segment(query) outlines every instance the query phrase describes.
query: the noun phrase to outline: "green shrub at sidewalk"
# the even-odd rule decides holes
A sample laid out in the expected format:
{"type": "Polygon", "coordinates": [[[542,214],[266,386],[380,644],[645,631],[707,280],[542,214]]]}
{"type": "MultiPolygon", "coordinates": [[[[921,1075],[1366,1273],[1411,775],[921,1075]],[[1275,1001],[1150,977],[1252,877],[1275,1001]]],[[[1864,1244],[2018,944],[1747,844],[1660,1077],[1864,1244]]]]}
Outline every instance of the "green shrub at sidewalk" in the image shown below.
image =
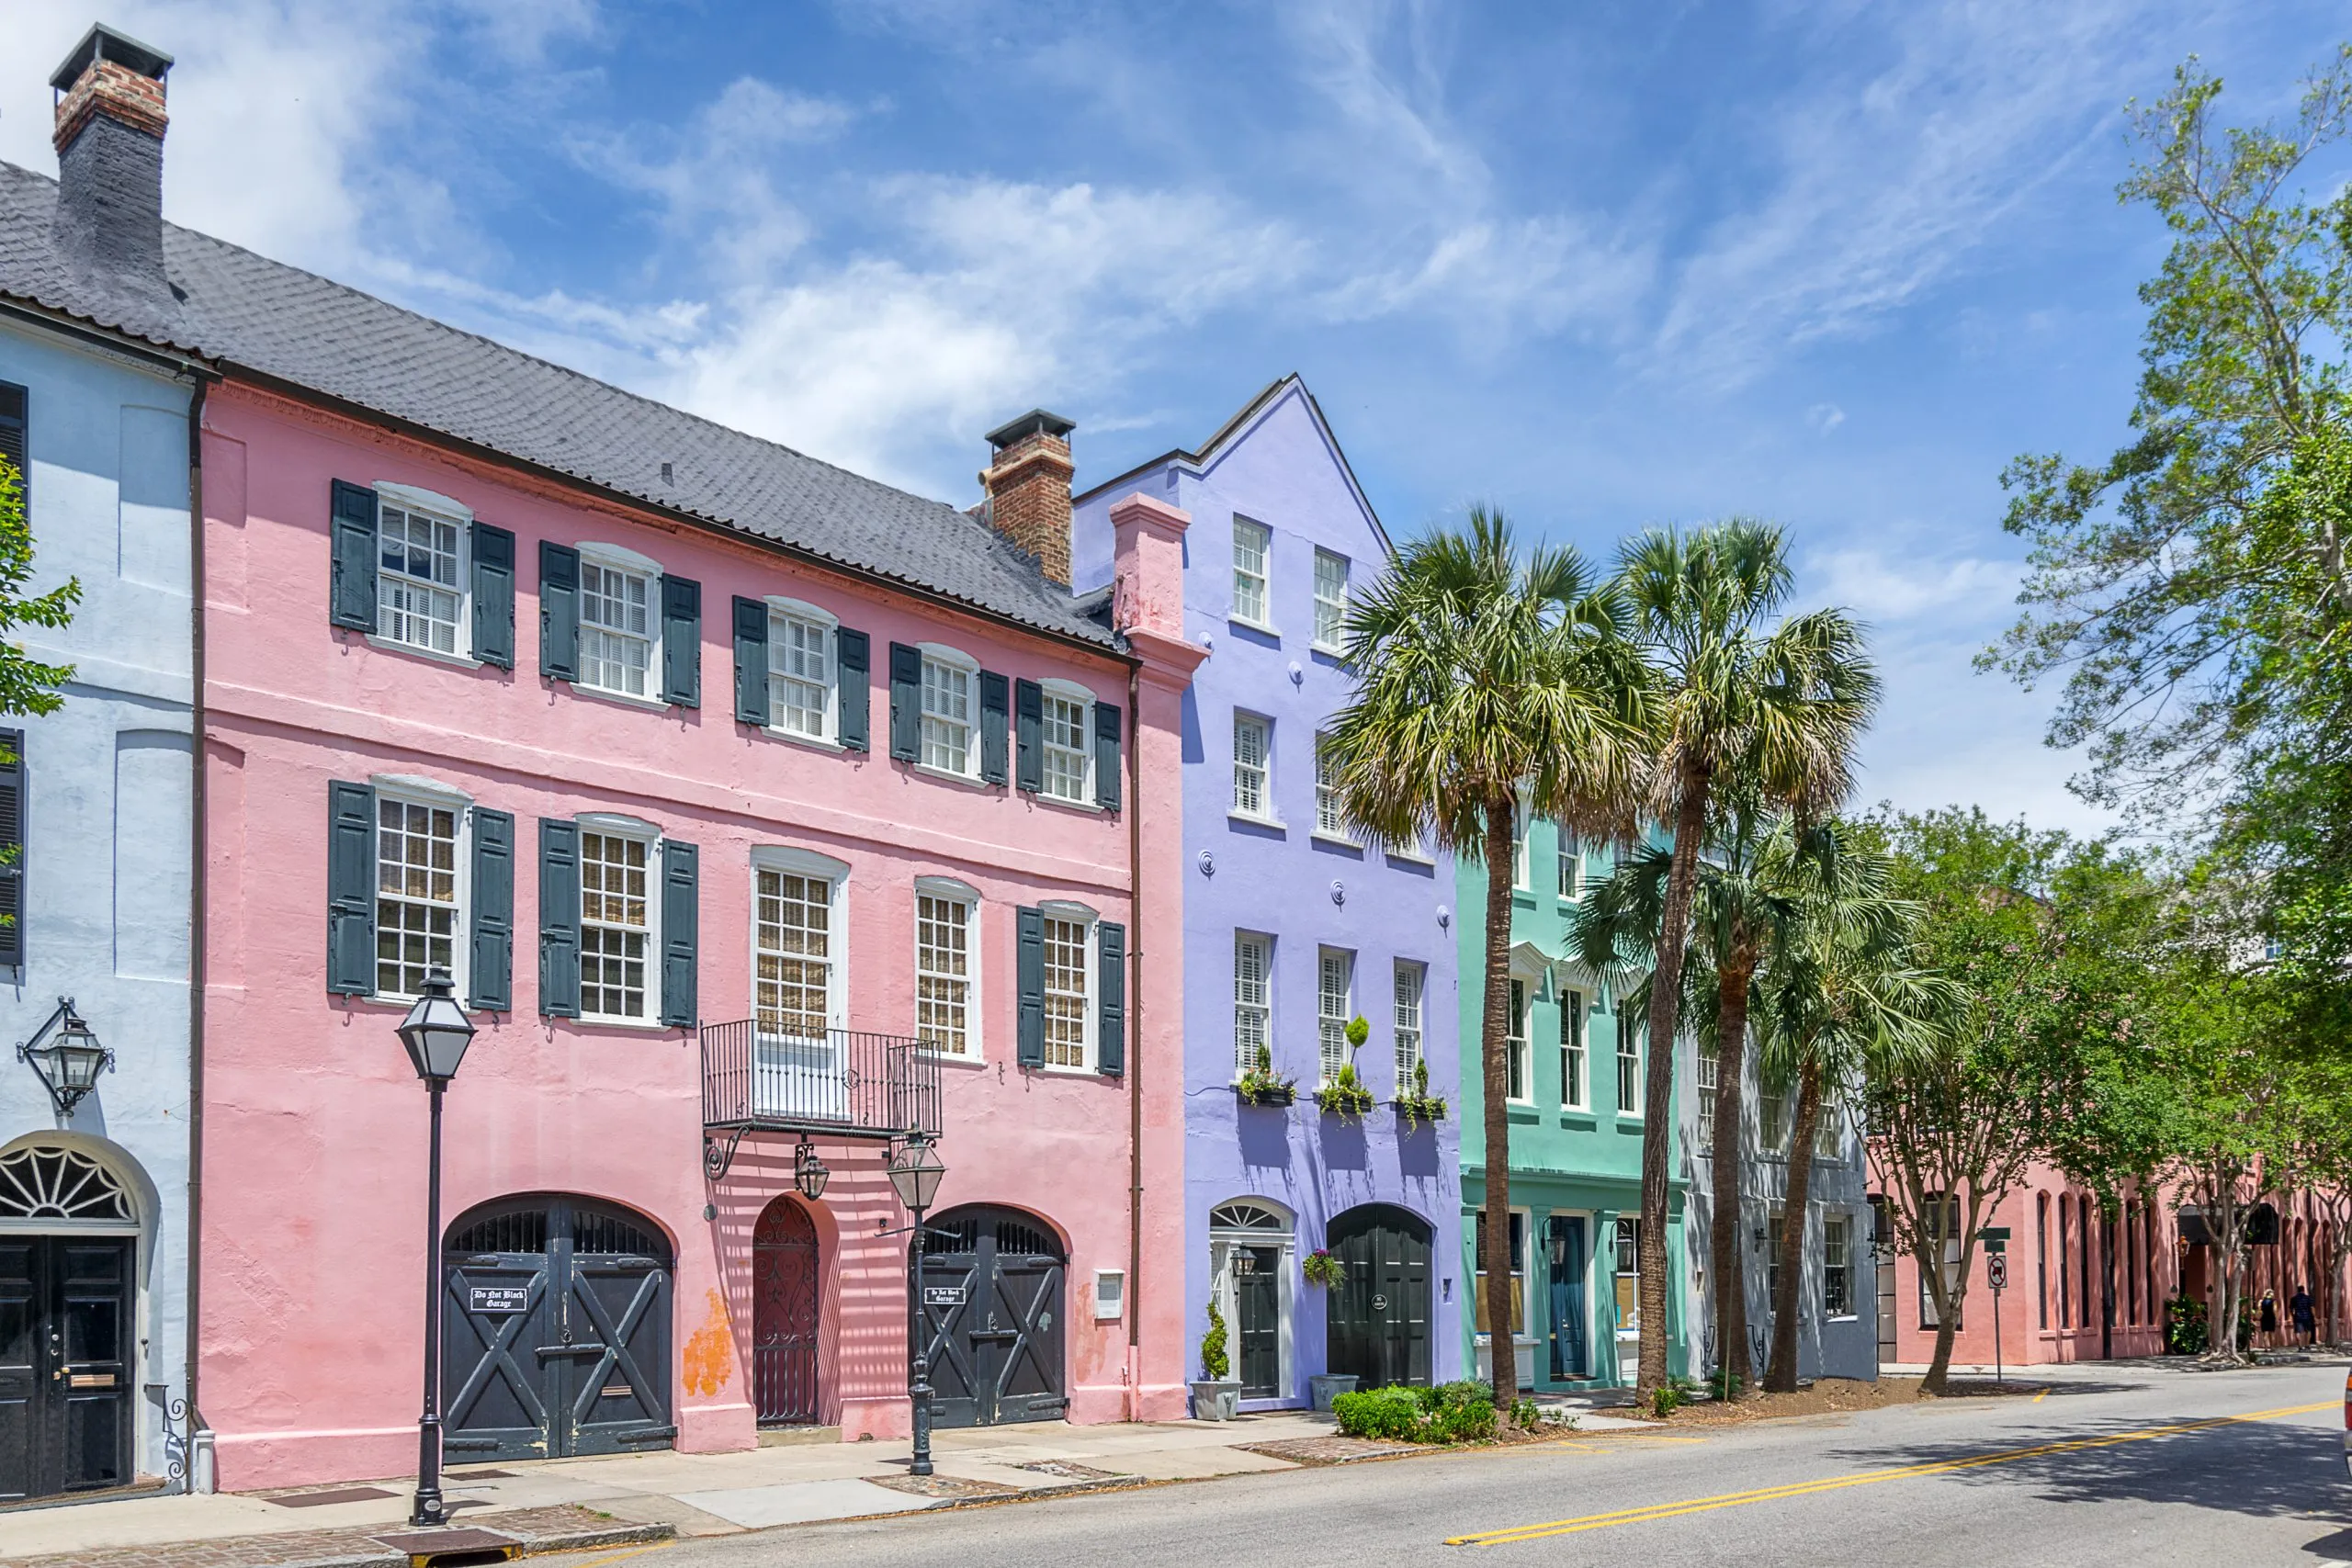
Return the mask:
{"type": "Polygon", "coordinates": [[[1488,1385],[1464,1381],[1431,1387],[1392,1387],[1339,1395],[1332,1406],[1340,1432],[1350,1437],[1444,1444],[1492,1440],[1498,1427],[1488,1385]]]}

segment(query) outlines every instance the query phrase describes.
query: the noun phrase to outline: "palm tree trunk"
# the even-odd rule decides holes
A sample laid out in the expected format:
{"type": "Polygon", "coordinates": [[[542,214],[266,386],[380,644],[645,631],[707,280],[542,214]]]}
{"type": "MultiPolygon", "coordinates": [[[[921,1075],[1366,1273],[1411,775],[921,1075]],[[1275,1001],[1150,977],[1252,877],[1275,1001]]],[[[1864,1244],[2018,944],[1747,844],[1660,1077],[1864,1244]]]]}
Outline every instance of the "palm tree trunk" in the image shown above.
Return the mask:
{"type": "Polygon", "coordinates": [[[1713,1278],[1716,1365],[1747,1382],[1753,1379],[1745,1295],[1741,1167],[1746,1029],[1752,956],[1743,944],[1722,974],[1717,1030],[1717,1071],[1711,1162],[1713,1209],[1710,1229],[1710,1268],[1713,1278]]]}
{"type": "Polygon", "coordinates": [[[1689,769],[1680,781],[1679,810],[1649,998],[1647,1039],[1645,1044],[1644,1132],[1641,1190],[1641,1223],[1637,1241],[1640,1316],[1637,1399],[1645,1402],[1668,1380],[1668,1265],[1667,1227],[1673,1129],[1672,1084],[1679,989],[1698,859],[1702,840],[1708,780],[1705,774],[1689,769]]]}
{"type": "Polygon", "coordinates": [[[1797,1386],[1804,1247],[1812,1168],[1812,1149],[1822,1102],[1821,1075],[1818,1065],[1808,1061],[1801,1069],[1797,1103],[1790,1149],[1777,1287],[1773,1292],[1771,1348],[1765,1387],[1773,1393],[1795,1393],[1797,1386]]]}
{"type": "Polygon", "coordinates": [[[1485,963],[1481,1035],[1484,1095],[1486,1237],[1479,1264],[1487,1280],[1487,1325],[1490,1343],[1493,1400],[1498,1409],[1507,1411],[1515,1399],[1517,1385],[1512,1315],[1515,1294],[1510,1268],[1510,1216],[1508,1054],[1510,946],[1516,801],[1509,796],[1487,802],[1485,854],[1487,875],[1485,963]]]}

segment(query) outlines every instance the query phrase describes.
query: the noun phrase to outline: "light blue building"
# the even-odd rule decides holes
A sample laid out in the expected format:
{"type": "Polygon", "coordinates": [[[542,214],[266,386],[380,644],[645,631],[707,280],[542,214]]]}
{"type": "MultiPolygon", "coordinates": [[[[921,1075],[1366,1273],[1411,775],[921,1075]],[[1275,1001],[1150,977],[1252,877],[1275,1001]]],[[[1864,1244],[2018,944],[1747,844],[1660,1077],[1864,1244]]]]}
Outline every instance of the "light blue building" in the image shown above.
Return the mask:
{"type": "MultiPolygon", "coordinates": [[[[49,247],[56,268],[104,268],[122,304],[112,332],[50,310],[38,298],[0,298],[0,454],[22,470],[36,551],[32,592],[77,579],[82,601],[67,629],[19,628],[33,659],[74,667],[59,712],[0,718],[0,737],[13,761],[0,766],[0,908],[12,917],[0,938],[0,1402],[24,1419],[0,1441],[0,1502],[177,1479],[186,1456],[190,1265],[194,667],[191,405],[201,372],[156,351],[139,331],[172,310],[160,254],[160,134],[130,123],[105,102],[71,123],[61,109],[62,189],[57,233],[7,239],[49,247]],[[61,1065],[51,1047],[82,1045],[84,1027],[112,1060],[78,1101],[48,1085],[61,1065]]],[[[101,59],[160,84],[169,61],[116,35],[94,31],[62,72],[69,85],[101,59]]]]}
{"type": "Polygon", "coordinates": [[[1452,866],[1412,847],[1362,843],[1338,816],[1318,769],[1318,739],[1353,689],[1338,654],[1346,605],[1387,570],[1389,541],[1313,397],[1295,375],[1269,385],[1196,451],[1169,452],[1075,497],[1072,579],[1081,592],[1111,580],[1111,507],[1137,491],[1185,511],[1184,634],[1208,652],[1183,700],[1186,1358],[1195,1379],[1212,1301],[1223,1315],[1241,1409],[1306,1404],[1318,1375],[1353,1376],[1362,1386],[1451,1380],[1463,1367],[1456,959],[1452,866]],[[1313,1092],[1351,1065],[1372,1095],[1371,1109],[1349,1115],[1318,1108],[1313,1092]],[[1263,1048],[1272,1077],[1295,1083],[1293,1104],[1250,1103],[1238,1085],[1263,1048]],[[1432,1122],[1395,1103],[1414,1090],[1416,1064],[1447,1113],[1432,1122]],[[1302,1262],[1318,1249],[1333,1255],[1340,1278],[1326,1287],[1308,1280],[1302,1262]],[[1369,1033],[1351,1047],[1348,1023],[1361,1017],[1369,1033]]]}

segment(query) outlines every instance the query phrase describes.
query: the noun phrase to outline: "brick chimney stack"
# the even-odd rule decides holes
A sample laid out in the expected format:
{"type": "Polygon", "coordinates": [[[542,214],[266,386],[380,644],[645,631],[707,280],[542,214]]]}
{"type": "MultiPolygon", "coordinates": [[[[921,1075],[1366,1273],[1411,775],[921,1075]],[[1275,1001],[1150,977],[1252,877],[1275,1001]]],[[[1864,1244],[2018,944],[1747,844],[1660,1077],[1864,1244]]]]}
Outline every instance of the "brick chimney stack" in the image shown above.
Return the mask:
{"type": "Polygon", "coordinates": [[[162,147],[167,125],[164,81],[172,58],[101,24],[91,28],[51,79],[56,100],[53,142],[59,157],[60,186],[54,225],[55,243],[71,265],[126,288],[169,299],[161,251],[162,147]]]}
{"type": "Polygon", "coordinates": [[[1069,437],[1075,423],[1042,410],[1034,410],[987,434],[992,448],[991,466],[978,476],[987,498],[985,513],[991,526],[1012,542],[1036,556],[1046,579],[1066,588],[1070,582],[1072,507],[1070,483],[1075,469],[1069,437]]]}

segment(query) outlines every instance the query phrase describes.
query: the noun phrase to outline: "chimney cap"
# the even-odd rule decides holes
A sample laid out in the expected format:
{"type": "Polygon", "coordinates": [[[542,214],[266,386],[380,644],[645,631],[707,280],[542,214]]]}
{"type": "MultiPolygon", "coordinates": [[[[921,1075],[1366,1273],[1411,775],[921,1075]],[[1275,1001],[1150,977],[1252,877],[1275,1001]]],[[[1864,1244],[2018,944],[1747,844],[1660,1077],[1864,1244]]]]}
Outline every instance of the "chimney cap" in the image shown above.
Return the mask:
{"type": "Polygon", "coordinates": [[[90,67],[99,60],[111,61],[133,72],[161,81],[174,63],[172,57],[103,24],[96,24],[86,33],[51,78],[51,86],[60,93],[70,91],[90,67]]]}
{"type": "Polygon", "coordinates": [[[1058,438],[1067,436],[1075,427],[1075,422],[1039,408],[1033,410],[988,433],[986,438],[996,450],[1001,450],[1035,434],[1043,433],[1058,438]]]}

